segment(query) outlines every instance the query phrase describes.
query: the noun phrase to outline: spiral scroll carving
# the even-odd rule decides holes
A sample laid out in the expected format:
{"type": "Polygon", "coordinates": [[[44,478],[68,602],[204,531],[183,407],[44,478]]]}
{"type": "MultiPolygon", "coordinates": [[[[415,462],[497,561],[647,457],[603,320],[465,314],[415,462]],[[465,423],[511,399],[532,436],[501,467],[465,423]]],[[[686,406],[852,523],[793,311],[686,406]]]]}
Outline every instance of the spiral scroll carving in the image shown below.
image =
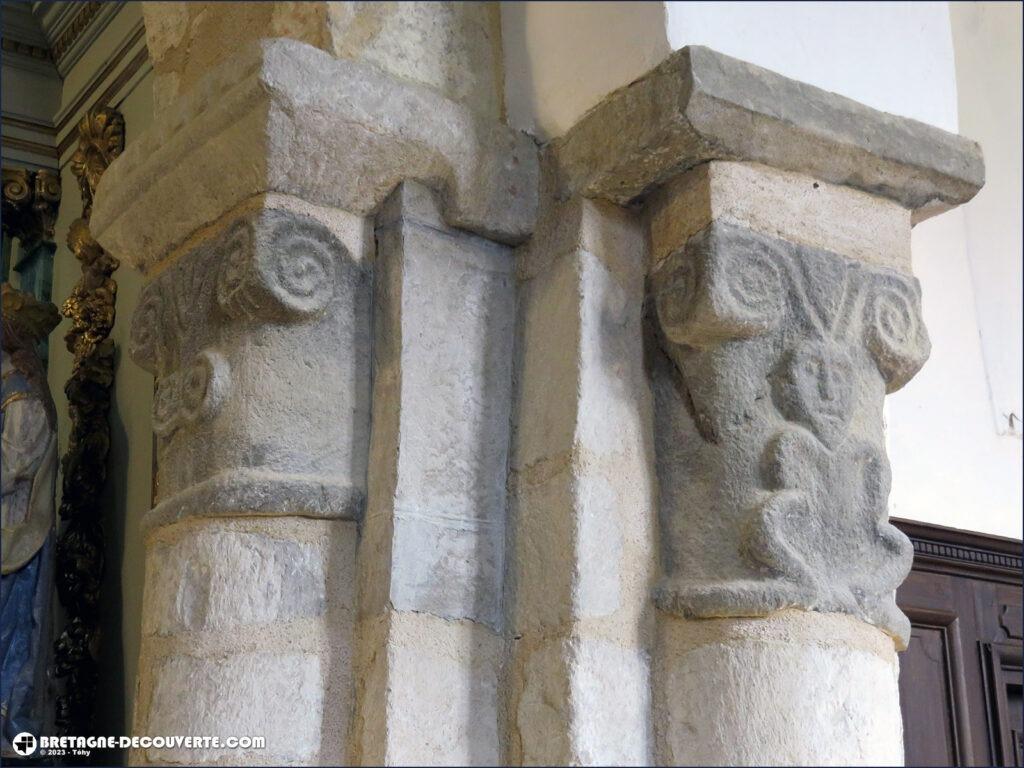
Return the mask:
{"type": "Polygon", "coordinates": [[[930,345],[921,317],[919,290],[916,284],[889,278],[879,279],[865,306],[864,325],[867,345],[880,371],[886,379],[887,391],[895,391],[909,381],[923,365],[929,353],[930,345]]]}
{"type": "Polygon", "coordinates": [[[61,198],[61,186],[58,172],[44,169],[36,171],[3,168],[2,213],[3,231],[11,237],[20,239],[23,248],[30,248],[42,241],[52,241],[54,236],[53,230],[61,198]]]}
{"type": "Polygon", "coordinates": [[[253,222],[241,222],[232,229],[217,248],[222,264],[218,277],[217,296],[220,305],[230,316],[249,319],[259,318],[298,321],[316,316],[323,311],[334,294],[337,262],[342,249],[327,229],[313,221],[279,212],[269,212],[260,220],[258,231],[253,231],[253,222]]]}

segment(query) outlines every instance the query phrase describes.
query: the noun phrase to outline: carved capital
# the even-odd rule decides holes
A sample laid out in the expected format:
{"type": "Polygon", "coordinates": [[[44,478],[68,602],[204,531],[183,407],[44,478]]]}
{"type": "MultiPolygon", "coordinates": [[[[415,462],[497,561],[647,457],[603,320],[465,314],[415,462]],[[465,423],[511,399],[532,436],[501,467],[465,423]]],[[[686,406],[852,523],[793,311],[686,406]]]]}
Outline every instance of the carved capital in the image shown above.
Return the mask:
{"type": "Polygon", "coordinates": [[[251,325],[310,322],[322,314],[335,296],[341,263],[349,258],[344,247],[326,226],[312,219],[285,211],[267,210],[255,216],[245,216],[188,255],[184,263],[150,283],[144,290],[132,322],[129,350],[135,362],[164,380],[187,363],[182,351],[188,344],[189,328],[198,324],[197,316],[216,326],[225,319],[251,325]]]}
{"type": "Polygon", "coordinates": [[[252,222],[241,222],[229,231],[220,247],[225,258],[219,270],[216,290],[219,305],[229,316],[253,319],[261,317],[268,320],[299,321],[315,316],[323,311],[334,293],[336,265],[340,246],[324,227],[301,218],[279,214],[267,214],[256,228],[252,222]]]}
{"type": "Polygon", "coordinates": [[[359,418],[368,411],[369,277],[333,228],[319,218],[272,206],[243,213],[183,255],[144,288],[132,322],[128,349],[134,361],[157,377],[152,412],[160,475],[160,502],[149,518],[162,523],[190,514],[293,514],[297,503],[305,515],[354,516],[362,496],[353,455],[364,436],[359,418]],[[303,488],[292,503],[257,512],[251,499],[271,496],[251,490],[257,477],[261,487],[303,488]],[[198,509],[193,500],[202,497],[208,509],[198,509]]]}
{"type": "Polygon", "coordinates": [[[930,348],[920,315],[920,290],[916,280],[885,268],[870,268],[830,253],[767,237],[730,225],[714,222],[663,263],[651,279],[652,308],[649,336],[657,405],[658,468],[669,554],[658,598],[661,608],[689,616],[761,615],[786,607],[845,612],[861,617],[905,641],[910,627],[891,596],[909,569],[913,552],[908,540],[886,521],[890,471],[883,447],[881,412],[883,395],[904,385],[925,362],[930,348]]]}
{"type": "Polygon", "coordinates": [[[36,171],[3,168],[2,173],[3,194],[2,205],[3,231],[10,236],[21,240],[24,245],[29,247],[41,241],[53,241],[54,234],[53,230],[61,199],[61,188],[59,172],[45,169],[36,171]]]}
{"type": "Polygon", "coordinates": [[[210,419],[216,414],[226,397],[230,386],[230,365],[219,352],[212,350],[203,350],[195,358],[192,364],[185,369],[173,372],[162,380],[154,399],[153,430],[159,437],[167,437],[180,427],[202,418],[210,419]]]}

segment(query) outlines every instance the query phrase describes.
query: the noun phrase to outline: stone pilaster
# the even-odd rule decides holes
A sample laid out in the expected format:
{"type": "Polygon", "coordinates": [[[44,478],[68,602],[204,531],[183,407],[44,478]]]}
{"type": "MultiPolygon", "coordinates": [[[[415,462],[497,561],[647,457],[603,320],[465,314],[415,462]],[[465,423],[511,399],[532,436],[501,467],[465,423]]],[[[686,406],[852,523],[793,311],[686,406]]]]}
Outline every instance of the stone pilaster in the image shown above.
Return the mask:
{"type": "Polygon", "coordinates": [[[501,764],[499,684],[504,649],[502,612],[508,454],[515,310],[514,262],[511,248],[446,226],[431,189],[407,181],[386,201],[376,220],[374,392],[369,502],[360,553],[361,587],[360,627],[362,643],[358,721],[362,764],[501,764]]]}
{"type": "Polygon", "coordinates": [[[519,254],[519,341],[514,449],[509,482],[511,503],[508,578],[510,651],[505,686],[508,699],[509,761],[522,765],[587,764],[648,765],[654,760],[649,668],[655,621],[649,595],[653,585],[655,554],[650,394],[643,373],[641,338],[646,233],[642,218],[613,204],[576,198],[548,210],[532,241],[519,254]]]}
{"type": "Polygon", "coordinates": [[[895,651],[906,646],[910,624],[894,604],[893,593],[910,568],[912,548],[886,518],[890,471],[884,452],[882,406],[884,395],[903,386],[927,359],[929,345],[920,314],[920,288],[909,272],[910,223],[968,200],[981,185],[983,172],[977,145],[933,128],[884,114],[705,49],[680,50],[645,77],[608,97],[554,146],[560,195],[580,194],[638,208],[649,229],[643,345],[646,372],[654,397],[654,443],[661,573],[651,596],[658,610],[651,676],[657,761],[662,764],[898,764],[903,762],[895,651]]]}
{"type": "Polygon", "coordinates": [[[533,141],[497,121],[496,8],[483,4],[246,4],[154,3],[145,7],[148,43],[155,64],[157,113],[152,130],[132,141],[97,193],[93,224],[99,241],[149,278],[134,320],[131,355],[156,378],[157,499],[146,516],[147,564],[136,732],[140,734],[263,735],[267,746],[261,751],[153,751],[132,756],[138,762],[312,764],[500,761],[496,682],[502,657],[502,573],[514,307],[511,247],[531,234],[536,201],[537,157],[533,141]]]}

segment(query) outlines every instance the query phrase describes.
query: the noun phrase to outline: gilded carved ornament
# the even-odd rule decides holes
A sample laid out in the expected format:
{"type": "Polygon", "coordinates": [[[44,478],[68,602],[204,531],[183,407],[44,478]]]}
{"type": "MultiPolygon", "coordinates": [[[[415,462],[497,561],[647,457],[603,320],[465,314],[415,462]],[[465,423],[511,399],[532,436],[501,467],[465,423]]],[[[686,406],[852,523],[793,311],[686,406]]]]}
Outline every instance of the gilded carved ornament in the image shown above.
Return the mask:
{"type": "Polygon", "coordinates": [[[70,227],[67,244],[81,265],[81,276],[61,309],[72,325],[64,337],[73,358],[72,374],[65,385],[71,424],[67,450],[62,460],[63,489],[60,516],[63,522],[57,546],[57,589],[68,620],[55,646],[54,675],[65,680],[63,693],[57,699],[57,726],[63,733],[86,734],[90,733],[98,682],[96,666],[100,589],[104,566],[101,495],[106,480],[110,433],[107,417],[110,406],[109,388],[114,378],[113,341],[108,337],[114,322],[117,285],[111,276],[120,264],[93,239],[88,226],[96,186],[105,169],[124,149],[124,119],[115,109],[103,108],[90,110],[78,125],[78,147],[71,160],[71,168],[79,182],[84,213],[70,227]]]}
{"type": "Polygon", "coordinates": [[[60,177],[58,171],[45,169],[35,170],[3,168],[2,173],[3,196],[2,201],[2,219],[4,232],[13,238],[21,239],[22,247],[29,248],[42,241],[52,241],[54,225],[61,199],[60,177]]]}

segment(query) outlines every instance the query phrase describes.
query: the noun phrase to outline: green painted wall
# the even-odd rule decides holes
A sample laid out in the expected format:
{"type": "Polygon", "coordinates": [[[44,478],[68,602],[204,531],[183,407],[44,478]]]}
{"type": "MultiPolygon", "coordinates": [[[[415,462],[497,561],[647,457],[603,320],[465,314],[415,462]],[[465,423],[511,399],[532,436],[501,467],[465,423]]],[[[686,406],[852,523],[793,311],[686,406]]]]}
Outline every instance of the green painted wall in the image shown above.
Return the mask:
{"type": "MultiPolygon", "coordinates": [[[[130,732],[139,646],[144,559],[139,525],[143,514],[149,509],[152,495],[152,445],[151,418],[153,378],[132,362],[127,354],[130,323],[143,283],[141,275],[124,265],[113,274],[118,286],[116,320],[112,333],[115,344],[115,376],[110,417],[111,443],[108,477],[104,501],[104,526],[107,543],[107,556],[101,624],[101,686],[97,724],[99,733],[118,734],[130,732]]],[[[64,80],[62,105],[72,104],[107,62],[141,18],[139,3],[127,3],[64,80]]],[[[70,149],[61,159],[63,199],[55,229],[58,246],[54,264],[53,299],[58,305],[67,297],[80,274],[80,267],[65,243],[69,226],[82,213],[78,185],[69,167],[70,149]]],[[[124,114],[128,145],[147,129],[152,121],[152,71],[136,82],[129,82],[110,104],[124,114]]],[[[66,448],[69,424],[63,386],[70,374],[72,359],[62,340],[68,326],[66,319],[50,338],[49,380],[59,413],[58,430],[62,451],[66,448]]],[[[126,55],[108,79],[113,80],[132,57],[126,55]]]]}

